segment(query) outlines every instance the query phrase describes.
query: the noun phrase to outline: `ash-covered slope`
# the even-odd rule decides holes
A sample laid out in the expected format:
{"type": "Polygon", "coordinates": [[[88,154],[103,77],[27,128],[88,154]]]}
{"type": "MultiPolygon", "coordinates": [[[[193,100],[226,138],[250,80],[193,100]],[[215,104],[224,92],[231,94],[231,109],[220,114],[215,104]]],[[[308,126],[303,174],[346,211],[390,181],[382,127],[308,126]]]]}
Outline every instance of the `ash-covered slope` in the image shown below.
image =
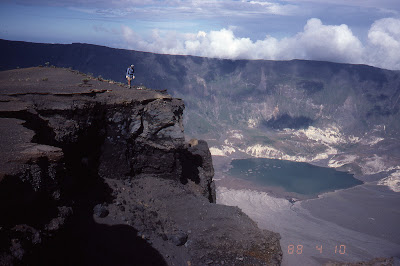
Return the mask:
{"type": "Polygon", "coordinates": [[[186,131],[218,138],[225,134],[227,129],[235,127],[242,129],[246,127],[263,130],[302,129],[311,126],[322,127],[333,123],[340,127],[346,134],[359,134],[366,130],[370,130],[383,123],[387,125],[386,132],[397,132],[400,127],[399,119],[400,71],[391,71],[367,66],[303,60],[281,61],[257,60],[230,60],[206,58],[190,56],[166,55],[111,48],[87,44],[43,44],[0,40],[0,51],[2,58],[0,65],[1,70],[43,65],[47,62],[58,67],[69,67],[87,73],[123,82],[125,78],[124,74],[127,66],[134,62],[136,74],[135,84],[143,84],[154,89],[167,89],[172,95],[184,98],[187,109],[186,120],[190,120],[186,131]]]}
{"type": "MultiPolygon", "coordinates": [[[[227,126],[241,126],[249,124],[261,128],[281,129],[286,128],[297,129],[333,121],[348,131],[360,132],[366,129],[371,129],[383,119],[394,127],[393,131],[399,128],[398,122],[400,86],[400,72],[381,69],[363,65],[355,65],[303,60],[281,61],[255,60],[226,60],[186,56],[166,55],[111,48],[87,44],[41,44],[0,40],[0,51],[2,58],[0,65],[1,70],[43,65],[47,62],[58,67],[71,67],[83,72],[123,82],[126,67],[132,63],[136,66],[136,84],[143,84],[154,89],[167,89],[174,95],[183,96],[189,110],[188,119],[195,120],[200,132],[220,136],[223,132],[215,125],[217,121],[227,126]]],[[[190,131],[196,132],[196,128],[189,124],[190,131]]]]}
{"type": "Polygon", "coordinates": [[[69,265],[211,265],[279,265],[282,255],[277,234],[258,229],[257,225],[237,208],[215,204],[215,193],[212,162],[207,143],[201,140],[185,143],[182,119],[184,107],[182,100],[172,98],[161,91],[147,90],[129,90],[114,83],[92,78],[71,70],[46,67],[39,67],[0,72],[0,148],[0,264],[69,265]]]}
{"type": "Polygon", "coordinates": [[[49,61],[51,65],[71,68],[123,82],[126,67],[134,62],[136,74],[135,84],[144,84],[155,89],[167,89],[172,96],[184,99],[186,108],[184,119],[186,135],[207,139],[212,154],[237,158],[250,156],[308,162],[353,172],[364,181],[375,181],[388,186],[393,190],[399,191],[400,161],[399,147],[400,139],[400,72],[381,69],[368,66],[302,60],[282,61],[254,60],[227,60],[185,56],[164,55],[104,47],[86,44],[72,44],[68,45],[0,41],[1,69],[42,65],[49,61]]]}

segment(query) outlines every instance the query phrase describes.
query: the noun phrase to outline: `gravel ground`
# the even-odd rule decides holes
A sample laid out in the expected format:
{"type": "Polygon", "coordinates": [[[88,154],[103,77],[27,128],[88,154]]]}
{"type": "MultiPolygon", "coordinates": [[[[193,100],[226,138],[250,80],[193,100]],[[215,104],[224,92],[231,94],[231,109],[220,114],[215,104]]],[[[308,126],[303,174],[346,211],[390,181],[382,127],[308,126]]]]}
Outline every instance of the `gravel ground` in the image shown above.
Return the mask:
{"type": "Polygon", "coordinates": [[[379,257],[400,257],[400,243],[398,243],[399,230],[398,226],[399,214],[396,208],[398,204],[398,197],[387,191],[383,198],[375,197],[377,192],[376,187],[366,187],[362,186],[357,188],[324,194],[322,198],[307,200],[291,204],[287,199],[271,197],[265,192],[246,189],[236,190],[217,186],[217,203],[233,206],[237,206],[258,223],[259,227],[281,233],[281,244],[283,255],[282,265],[321,265],[323,261],[356,262],[369,260],[379,257]],[[341,253],[338,251],[342,245],[341,253]],[[322,247],[322,253],[318,248],[322,247]]]}
{"type": "Polygon", "coordinates": [[[130,225],[137,230],[139,236],[146,241],[161,254],[168,265],[279,265],[280,246],[278,240],[280,235],[267,231],[258,229],[257,225],[236,207],[230,207],[209,203],[207,199],[196,196],[185,187],[175,181],[162,179],[150,176],[146,176],[132,181],[111,179],[106,181],[114,191],[115,200],[106,207],[110,214],[103,218],[94,215],[96,223],[114,225],[121,224],[130,225]]]}

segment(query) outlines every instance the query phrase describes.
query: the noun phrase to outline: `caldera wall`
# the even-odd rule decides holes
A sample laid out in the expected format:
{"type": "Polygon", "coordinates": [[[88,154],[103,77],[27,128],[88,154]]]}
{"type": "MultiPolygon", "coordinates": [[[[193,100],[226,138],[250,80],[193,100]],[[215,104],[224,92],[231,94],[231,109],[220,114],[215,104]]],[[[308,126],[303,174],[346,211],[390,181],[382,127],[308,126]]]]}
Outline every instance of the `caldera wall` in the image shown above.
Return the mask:
{"type": "Polygon", "coordinates": [[[163,92],[148,90],[128,90],[114,83],[91,79],[73,71],[54,68],[32,68],[1,72],[0,118],[2,122],[0,196],[0,207],[2,214],[1,228],[0,261],[4,264],[22,263],[59,264],[62,257],[66,263],[84,263],[88,260],[115,263],[130,261],[137,263],[172,264],[190,261],[197,266],[220,258],[226,262],[268,262],[279,265],[281,258],[278,236],[273,233],[259,230],[254,222],[236,208],[215,205],[215,188],[212,180],[213,168],[207,142],[195,141],[190,144],[185,143],[182,121],[184,106],[182,100],[172,98],[163,92]],[[224,217],[237,233],[231,235],[225,228],[227,222],[220,222],[224,217]],[[122,246],[135,246],[139,252],[126,251],[122,246]],[[119,240],[121,232],[126,236],[132,234],[124,243],[119,240]],[[101,249],[108,250],[110,255],[97,255],[101,249]],[[216,253],[216,249],[226,250],[222,253],[216,253]],[[116,240],[116,245],[109,244],[116,240]]]}

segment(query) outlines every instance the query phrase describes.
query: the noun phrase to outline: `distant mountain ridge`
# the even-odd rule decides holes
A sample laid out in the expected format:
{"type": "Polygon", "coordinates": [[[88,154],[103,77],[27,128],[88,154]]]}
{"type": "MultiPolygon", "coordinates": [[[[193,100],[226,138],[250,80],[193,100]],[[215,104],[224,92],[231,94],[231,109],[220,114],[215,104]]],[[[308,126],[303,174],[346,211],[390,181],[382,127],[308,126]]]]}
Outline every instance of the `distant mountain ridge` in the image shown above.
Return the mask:
{"type": "MultiPolygon", "coordinates": [[[[90,72],[96,76],[100,75],[106,78],[112,78],[118,81],[125,81],[124,74],[127,67],[133,62],[137,67],[137,71],[142,75],[137,77],[141,83],[148,82],[150,87],[157,89],[167,86],[175,79],[182,80],[182,76],[188,75],[188,69],[191,65],[184,61],[189,61],[197,65],[208,63],[214,63],[207,74],[207,80],[212,80],[217,75],[225,75],[233,72],[238,68],[244,67],[249,63],[259,67],[263,66],[283,74],[295,74],[307,76],[317,76],[325,78],[332,73],[337,73],[344,69],[351,75],[358,74],[361,81],[373,81],[381,84],[387,81],[384,73],[393,72],[399,75],[400,71],[391,71],[364,65],[355,65],[320,61],[298,60],[283,61],[265,60],[239,60],[208,58],[195,56],[158,54],[149,52],[144,52],[82,43],[62,44],[51,44],[4,40],[0,39],[0,45],[2,56],[2,60],[0,64],[0,70],[7,70],[11,69],[36,66],[47,62],[58,67],[71,67],[86,73],[90,72]],[[163,85],[154,81],[156,77],[166,78],[167,85],[163,85]],[[161,72],[148,71],[152,67],[161,72]],[[174,73],[176,77],[165,77],[174,73]]],[[[318,85],[319,84],[301,84],[306,87],[318,85]]]]}
{"type": "Polygon", "coordinates": [[[0,40],[1,61],[0,70],[41,65],[47,62],[58,67],[69,67],[87,73],[118,81],[125,82],[125,71],[129,64],[135,64],[136,78],[133,82],[155,89],[167,89],[169,93],[184,100],[186,108],[184,116],[186,134],[207,139],[214,154],[229,155],[233,153],[261,157],[313,162],[332,167],[349,167],[353,171],[362,175],[397,169],[400,155],[396,151],[399,143],[400,119],[400,71],[391,71],[364,65],[356,65],[304,60],[280,61],[256,60],[232,60],[205,58],[192,56],[166,55],[110,48],[87,44],[41,44],[0,40]],[[374,154],[385,162],[384,167],[372,166],[369,162],[376,159],[374,154]]]}

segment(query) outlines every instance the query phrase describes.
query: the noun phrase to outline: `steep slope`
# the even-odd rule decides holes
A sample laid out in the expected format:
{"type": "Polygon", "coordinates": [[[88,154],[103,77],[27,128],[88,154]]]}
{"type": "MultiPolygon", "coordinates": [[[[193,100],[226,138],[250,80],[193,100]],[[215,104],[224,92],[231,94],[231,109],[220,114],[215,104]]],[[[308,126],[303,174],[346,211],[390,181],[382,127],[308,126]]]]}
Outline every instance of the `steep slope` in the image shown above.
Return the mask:
{"type": "Polygon", "coordinates": [[[279,244],[279,234],[262,230],[236,207],[228,207],[215,204],[215,191],[211,156],[206,142],[201,140],[185,143],[182,119],[184,107],[182,100],[173,98],[163,92],[151,90],[129,90],[115,83],[92,78],[72,70],[49,67],[38,67],[0,72],[0,109],[1,131],[0,148],[0,264],[67,265],[117,265],[197,265],[226,263],[230,265],[259,264],[279,265],[282,255],[279,244]]]}
{"type": "MultiPolygon", "coordinates": [[[[3,60],[0,69],[42,65],[46,62],[56,66],[69,67],[119,81],[124,81],[125,68],[131,63],[135,64],[137,78],[135,84],[145,84],[156,89],[166,89],[175,97],[181,98],[185,101],[186,109],[184,120],[186,132],[189,136],[199,136],[209,141],[213,155],[233,155],[240,157],[252,156],[310,162],[328,167],[340,167],[353,172],[365,180],[380,180],[383,176],[388,178],[383,184],[397,184],[389,180],[396,178],[400,169],[399,163],[400,95],[400,73],[366,66],[301,60],[283,61],[249,60],[225,60],[186,56],[162,55],[83,44],[57,45],[1,41],[0,46],[3,60]]],[[[396,185],[391,187],[395,190],[399,189],[396,185]]]]}

